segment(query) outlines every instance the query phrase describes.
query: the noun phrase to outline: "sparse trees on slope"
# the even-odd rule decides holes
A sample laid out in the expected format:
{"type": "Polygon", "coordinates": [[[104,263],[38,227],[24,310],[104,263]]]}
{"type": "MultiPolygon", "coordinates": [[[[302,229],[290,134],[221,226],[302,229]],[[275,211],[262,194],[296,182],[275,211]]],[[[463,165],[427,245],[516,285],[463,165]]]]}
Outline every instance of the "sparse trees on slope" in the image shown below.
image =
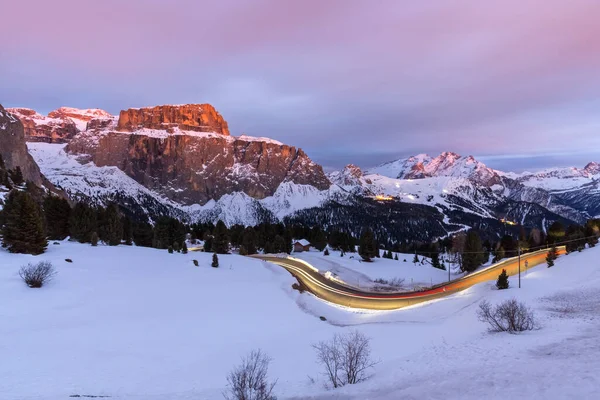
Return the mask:
{"type": "Polygon", "coordinates": [[[40,254],[44,252],[47,246],[46,234],[41,209],[40,207],[27,192],[12,190],[5,203],[3,211],[3,225],[1,230],[3,237],[3,245],[12,253],[40,254]]]}

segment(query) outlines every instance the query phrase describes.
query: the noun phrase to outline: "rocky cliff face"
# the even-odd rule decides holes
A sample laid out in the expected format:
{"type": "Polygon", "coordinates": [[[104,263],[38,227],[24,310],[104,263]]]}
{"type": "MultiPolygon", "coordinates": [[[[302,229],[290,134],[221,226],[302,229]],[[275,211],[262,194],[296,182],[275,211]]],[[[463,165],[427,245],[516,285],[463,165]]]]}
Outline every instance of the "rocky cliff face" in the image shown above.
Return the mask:
{"type": "Polygon", "coordinates": [[[31,142],[64,143],[74,137],[80,131],[73,120],[66,118],[51,118],[42,116],[32,109],[22,108],[10,108],[6,110],[16,116],[23,124],[26,141],[31,142]]]}
{"type": "Polygon", "coordinates": [[[82,161],[92,160],[97,166],[115,166],[146,187],[180,204],[205,204],[212,199],[216,200],[229,193],[242,192],[254,198],[260,199],[273,195],[281,183],[290,182],[314,186],[319,189],[326,189],[331,185],[321,167],[310,160],[302,150],[272,140],[245,136],[235,137],[229,136],[227,124],[211,105],[187,105],[183,106],[162,106],[144,109],[133,109],[122,111],[116,126],[108,120],[92,120],[88,125],[89,129],[73,139],[66,148],[69,153],[79,155],[82,161]]]}
{"type": "Polygon", "coordinates": [[[43,185],[43,180],[39,168],[32,157],[28,152],[25,140],[24,128],[22,123],[17,117],[8,112],[0,105],[0,153],[6,165],[6,169],[14,169],[20,167],[25,180],[30,181],[39,186],[43,185]]]}
{"type": "Polygon", "coordinates": [[[134,108],[121,111],[117,128],[117,130],[131,132],[141,129],[165,130],[171,134],[176,128],[183,131],[212,132],[224,135],[229,135],[228,127],[226,122],[211,104],[189,104],[177,106],[170,105],[142,108],[134,108]]]}

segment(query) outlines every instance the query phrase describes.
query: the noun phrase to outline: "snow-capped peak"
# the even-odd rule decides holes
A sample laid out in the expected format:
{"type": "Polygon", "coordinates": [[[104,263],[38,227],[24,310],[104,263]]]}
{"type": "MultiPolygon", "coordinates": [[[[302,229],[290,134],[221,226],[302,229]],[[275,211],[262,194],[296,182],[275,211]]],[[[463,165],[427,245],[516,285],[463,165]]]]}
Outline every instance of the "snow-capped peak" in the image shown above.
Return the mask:
{"type": "Polygon", "coordinates": [[[500,178],[497,172],[478,161],[472,156],[462,156],[453,152],[443,152],[439,156],[432,158],[425,154],[421,154],[407,158],[386,163],[369,170],[369,174],[377,174],[393,178],[402,179],[419,179],[429,177],[455,177],[472,179],[489,186],[499,182],[500,178]]]}

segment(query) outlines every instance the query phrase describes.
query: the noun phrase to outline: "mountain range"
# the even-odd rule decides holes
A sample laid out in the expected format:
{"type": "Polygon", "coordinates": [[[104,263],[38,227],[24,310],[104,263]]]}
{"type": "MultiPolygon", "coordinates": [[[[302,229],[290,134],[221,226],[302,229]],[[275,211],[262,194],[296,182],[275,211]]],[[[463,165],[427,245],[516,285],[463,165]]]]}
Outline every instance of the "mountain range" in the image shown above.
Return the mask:
{"type": "MultiPolygon", "coordinates": [[[[264,137],[232,136],[224,118],[210,104],[186,104],[127,109],[116,116],[99,109],[82,110],[63,107],[44,116],[27,108],[7,108],[0,116],[0,142],[15,129],[23,131],[22,137],[41,172],[35,184],[42,185],[42,177],[71,198],[97,204],[118,203],[125,212],[137,219],[153,219],[159,215],[170,215],[190,222],[223,220],[228,224],[254,225],[264,221],[284,220],[306,224],[335,227],[358,234],[364,225],[376,226],[376,231],[391,241],[430,240],[467,227],[474,227],[493,236],[517,229],[519,225],[544,229],[557,220],[569,224],[600,216],[600,164],[592,162],[583,168],[558,168],[532,173],[519,174],[494,170],[472,157],[446,152],[434,157],[422,154],[385,163],[364,171],[353,164],[328,175],[300,149],[264,137]]],[[[24,160],[22,143],[17,151],[14,144],[4,146],[2,157],[10,159],[14,150],[24,160]]],[[[28,170],[36,169],[28,164],[28,170]]]]}

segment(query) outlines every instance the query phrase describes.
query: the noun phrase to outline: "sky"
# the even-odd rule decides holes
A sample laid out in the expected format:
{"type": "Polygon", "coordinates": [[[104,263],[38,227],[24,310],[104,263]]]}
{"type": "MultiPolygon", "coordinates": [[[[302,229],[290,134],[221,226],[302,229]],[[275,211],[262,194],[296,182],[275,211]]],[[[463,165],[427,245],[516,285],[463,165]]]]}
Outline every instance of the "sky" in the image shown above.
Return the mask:
{"type": "Polygon", "coordinates": [[[420,1],[386,0],[167,0],[20,0],[1,3],[0,46],[0,101],[5,107],[24,106],[46,113],[61,106],[101,108],[117,115],[121,109],[164,104],[212,103],[228,122],[232,134],[270,137],[301,148],[328,170],[351,163],[366,167],[418,153],[436,155],[445,150],[475,156],[493,168],[515,171],[532,170],[553,166],[582,166],[600,156],[600,0],[517,0],[487,1],[440,0],[420,1]]]}

